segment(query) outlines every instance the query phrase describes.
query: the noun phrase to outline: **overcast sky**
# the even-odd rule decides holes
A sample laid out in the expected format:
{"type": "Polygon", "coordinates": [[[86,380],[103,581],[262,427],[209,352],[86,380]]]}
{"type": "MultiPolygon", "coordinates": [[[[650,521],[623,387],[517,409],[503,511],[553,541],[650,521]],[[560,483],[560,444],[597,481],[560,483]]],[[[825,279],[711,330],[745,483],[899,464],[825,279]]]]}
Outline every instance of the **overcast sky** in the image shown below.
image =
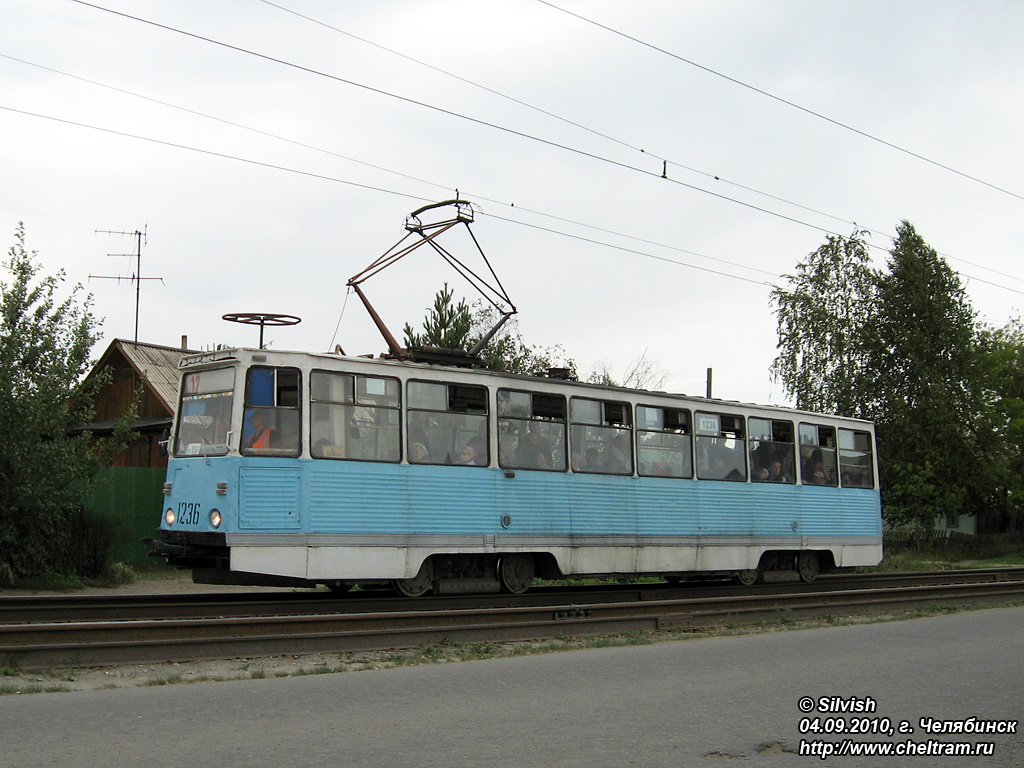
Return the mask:
{"type": "MultiPolygon", "coordinates": [[[[768,372],[777,342],[769,289],[828,237],[867,227],[877,265],[883,265],[898,221],[905,219],[959,271],[982,320],[1002,326],[1024,305],[1024,45],[1024,4],[1017,2],[581,0],[468,0],[99,0],[103,10],[70,0],[1,0],[0,9],[0,238],[5,253],[21,220],[47,274],[62,268],[93,297],[105,339],[134,337],[135,291],[132,284],[93,276],[134,276],[133,238],[96,232],[146,230],[141,266],[142,286],[139,340],[177,346],[184,334],[193,348],[257,344],[258,330],[220,320],[226,312],[274,312],[300,316],[301,325],[266,332],[273,348],[324,351],[339,343],[352,355],[386,349],[355,296],[346,303],[346,282],[400,239],[408,212],[456,194],[478,206],[472,229],[517,308],[521,335],[532,346],[562,345],[585,376],[600,362],[617,378],[643,353],[668,374],[667,390],[703,395],[706,368],[713,367],[715,396],[764,403],[787,402],[768,372]]],[[[363,286],[396,335],[406,320],[417,324],[445,280],[470,301],[477,295],[435,255],[422,248],[363,286]]],[[[471,263],[474,251],[464,232],[443,243],[471,263]]]]}

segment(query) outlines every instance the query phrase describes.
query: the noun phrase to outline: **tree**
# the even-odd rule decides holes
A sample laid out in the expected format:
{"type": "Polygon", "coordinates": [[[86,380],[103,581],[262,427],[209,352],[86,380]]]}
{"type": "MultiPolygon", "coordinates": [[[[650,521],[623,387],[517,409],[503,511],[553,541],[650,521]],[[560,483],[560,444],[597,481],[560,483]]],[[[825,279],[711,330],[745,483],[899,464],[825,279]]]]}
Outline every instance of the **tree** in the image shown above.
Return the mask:
{"type": "Polygon", "coordinates": [[[983,508],[994,481],[990,459],[994,445],[991,431],[985,421],[984,381],[977,323],[959,277],[905,220],[899,225],[888,263],[888,271],[879,276],[876,312],[867,325],[873,341],[868,358],[874,384],[872,406],[879,446],[879,462],[887,519],[930,528],[936,515],[974,513],[983,508]]]}
{"type": "Polygon", "coordinates": [[[657,361],[649,360],[646,348],[639,358],[626,369],[621,384],[613,377],[608,365],[603,361],[594,365],[591,374],[588,378],[587,382],[611,386],[621,386],[634,389],[659,390],[663,388],[669,376],[668,372],[660,368],[657,361]]]}
{"type": "MultiPolygon", "coordinates": [[[[480,352],[486,369],[526,375],[557,369],[565,369],[568,377],[574,381],[577,377],[576,362],[567,356],[561,345],[545,347],[530,346],[523,340],[516,317],[512,317],[504,323],[480,352]]],[[[469,343],[474,346],[498,322],[499,314],[494,307],[479,300],[473,303],[472,327],[469,343]]]]}
{"type": "Polygon", "coordinates": [[[787,395],[793,398],[798,408],[847,416],[862,416],[867,406],[871,372],[867,365],[867,324],[875,298],[876,277],[861,232],[856,231],[848,238],[830,235],[824,244],[798,264],[795,275],[787,275],[788,287],[775,287],[770,297],[778,322],[778,353],[771,368],[772,376],[782,384],[787,395]]]}
{"type": "MultiPolygon", "coordinates": [[[[423,332],[417,332],[406,322],[404,329],[404,339],[407,347],[433,346],[467,351],[475,346],[498,321],[500,315],[494,307],[479,300],[470,307],[463,299],[455,305],[453,292],[446,283],[435,296],[434,304],[423,320],[423,332]]],[[[479,353],[484,367],[492,370],[523,374],[529,374],[554,368],[566,368],[571,379],[576,377],[575,362],[566,356],[560,345],[544,348],[530,347],[523,340],[514,317],[504,323],[479,353]]]]}
{"type": "Polygon", "coordinates": [[[432,346],[447,349],[466,349],[473,323],[473,319],[469,307],[463,299],[457,305],[453,304],[453,293],[446,282],[442,289],[436,294],[433,307],[424,318],[422,334],[415,331],[408,322],[404,327],[404,339],[407,347],[417,347],[432,346]]]}
{"type": "Polygon", "coordinates": [[[1001,329],[985,329],[983,336],[985,380],[992,429],[997,437],[998,453],[996,461],[1000,471],[994,488],[991,510],[1000,517],[999,524],[1005,530],[1024,530],[1024,321],[1017,317],[1001,329]]]}
{"type": "MultiPolygon", "coordinates": [[[[73,569],[72,547],[77,514],[103,457],[94,450],[89,434],[73,431],[91,420],[94,392],[104,382],[101,375],[87,385],[80,384],[90,364],[90,350],[98,338],[98,323],[91,311],[91,296],[79,301],[81,286],[75,286],[66,300],[58,304],[58,292],[65,279],[63,272],[40,278],[35,252],[26,251],[24,227],[19,223],[4,269],[12,276],[10,282],[0,283],[0,393],[0,468],[0,559],[16,577],[26,577],[48,572],[67,574],[73,569]]],[[[123,443],[129,431],[123,424],[116,438],[123,443]]],[[[117,443],[112,442],[107,447],[115,450],[117,443]]]]}

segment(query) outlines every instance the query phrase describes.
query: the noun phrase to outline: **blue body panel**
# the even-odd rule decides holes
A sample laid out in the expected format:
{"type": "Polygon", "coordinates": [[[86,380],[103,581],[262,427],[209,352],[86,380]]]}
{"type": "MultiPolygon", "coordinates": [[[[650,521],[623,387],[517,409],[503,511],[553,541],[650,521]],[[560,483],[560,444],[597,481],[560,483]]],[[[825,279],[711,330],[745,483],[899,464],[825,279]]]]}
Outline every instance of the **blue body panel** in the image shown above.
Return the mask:
{"type": "Polygon", "coordinates": [[[344,461],[227,456],[223,457],[170,459],[167,477],[173,488],[164,505],[176,510],[197,503],[201,512],[196,521],[183,524],[181,514],[171,530],[210,531],[209,510],[216,507],[223,515],[222,533],[266,533],[438,535],[612,536],[635,537],[678,536],[720,537],[881,537],[880,500],[878,490],[775,484],[596,475],[516,470],[513,477],[496,468],[415,465],[344,461]],[[217,482],[227,483],[227,494],[216,494],[217,482]]]}

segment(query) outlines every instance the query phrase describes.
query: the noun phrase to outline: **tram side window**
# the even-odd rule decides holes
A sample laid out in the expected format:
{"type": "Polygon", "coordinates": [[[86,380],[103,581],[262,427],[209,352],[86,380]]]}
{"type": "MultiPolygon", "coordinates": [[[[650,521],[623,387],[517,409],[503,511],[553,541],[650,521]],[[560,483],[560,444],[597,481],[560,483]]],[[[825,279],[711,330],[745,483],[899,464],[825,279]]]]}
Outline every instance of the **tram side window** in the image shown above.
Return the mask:
{"type": "Polygon", "coordinates": [[[286,368],[254,367],[249,369],[246,383],[241,452],[245,455],[280,456],[297,456],[300,448],[300,410],[299,405],[300,375],[298,369],[286,368]]]}
{"type": "Polygon", "coordinates": [[[573,472],[615,474],[633,474],[631,407],[626,403],[577,398],[571,400],[571,439],[573,472]]]}
{"type": "Polygon", "coordinates": [[[833,486],[838,486],[838,476],[836,441],[836,430],[832,427],[801,423],[799,427],[800,459],[800,468],[801,482],[806,485],[833,486]]]}
{"type": "Polygon", "coordinates": [[[311,419],[311,455],[316,458],[325,458],[385,462],[400,462],[400,384],[397,379],[373,377],[341,373],[314,371],[310,375],[311,419]]]}
{"type": "Polygon", "coordinates": [[[841,482],[843,487],[860,488],[874,488],[871,434],[867,432],[853,430],[839,429],[839,457],[841,482]]]}
{"type": "Polygon", "coordinates": [[[563,471],[567,469],[566,448],[566,435],[567,409],[565,396],[517,391],[500,389],[497,394],[498,423],[498,445],[499,465],[506,468],[563,471]]]}
{"type": "Polygon", "coordinates": [[[234,383],[234,368],[221,368],[184,374],[174,449],[174,456],[225,455],[228,451],[234,383]]]}
{"type": "Polygon", "coordinates": [[[480,386],[414,381],[408,383],[407,445],[409,462],[419,464],[455,464],[473,466],[489,465],[487,411],[487,388],[480,386]]]}
{"type": "Polygon", "coordinates": [[[746,481],[746,456],[743,417],[731,414],[697,412],[695,416],[696,436],[696,455],[697,475],[699,479],[734,481],[746,481]]]}
{"type": "Polygon", "coordinates": [[[637,469],[640,476],[658,476],[692,478],[692,446],[690,411],[646,406],[636,406],[637,469]]]}
{"type": "Polygon", "coordinates": [[[792,422],[755,418],[748,418],[748,442],[750,453],[751,480],[757,482],[795,483],[795,462],[794,429],[792,422]]]}

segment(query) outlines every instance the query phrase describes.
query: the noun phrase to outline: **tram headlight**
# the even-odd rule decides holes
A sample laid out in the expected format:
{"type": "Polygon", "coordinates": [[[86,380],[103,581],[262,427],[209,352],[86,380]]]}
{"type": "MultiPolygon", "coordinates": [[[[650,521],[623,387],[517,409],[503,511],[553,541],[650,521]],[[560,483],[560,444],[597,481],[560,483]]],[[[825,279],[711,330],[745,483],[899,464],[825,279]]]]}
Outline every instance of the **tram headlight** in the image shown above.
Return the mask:
{"type": "Polygon", "coordinates": [[[164,517],[165,522],[168,526],[173,525],[176,519],[176,516],[172,508],[169,507],[165,512],[164,517]]]}
{"type": "Polygon", "coordinates": [[[221,513],[216,509],[211,509],[209,516],[209,520],[213,528],[219,528],[222,520],[221,513]]]}

